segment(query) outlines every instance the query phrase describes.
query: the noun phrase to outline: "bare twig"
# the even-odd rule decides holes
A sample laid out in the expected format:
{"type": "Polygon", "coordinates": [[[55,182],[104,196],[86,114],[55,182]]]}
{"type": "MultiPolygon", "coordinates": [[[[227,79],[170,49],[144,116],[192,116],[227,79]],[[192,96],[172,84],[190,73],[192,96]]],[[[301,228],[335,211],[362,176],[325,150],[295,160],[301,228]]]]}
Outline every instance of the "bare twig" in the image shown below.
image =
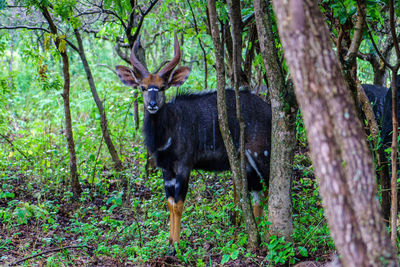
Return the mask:
{"type": "Polygon", "coordinates": [[[26,154],[22,152],[19,148],[14,145],[11,140],[8,139],[7,136],[5,136],[1,134],[0,135],[1,139],[2,138],[9,143],[9,144],[12,148],[16,150],[27,160],[31,163],[32,163],[32,160],[26,156],[26,154]]]}
{"type": "Polygon", "coordinates": [[[92,179],[90,185],[91,188],[93,188],[93,186],[95,175],[97,163],[99,156],[102,146],[103,142],[104,136],[103,134],[102,136],[99,147],[97,153],[94,164],[92,172],[93,176],[92,174],[92,179]]]}
{"type": "MultiPolygon", "coordinates": [[[[7,26],[0,25],[0,29],[4,29],[11,30],[20,29],[37,30],[43,31],[49,33],[51,33],[51,31],[45,28],[32,26],[23,25],[7,26]]],[[[77,47],[70,41],[67,38],[63,39],[67,42],[70,47],[76,51],[78,51],[77,47]]]]}
{"type": "Polygon", "coordinates": [[[156,70],[155,73],[158,73],[164,65],[168,63],[170,61],[168,60],[164,60],[159,66],[156,70]]]}
{"type": "Polygon", "coordinates": [[[87,245],[72,245],[74,246],[69,246],[53,249],[42,252],[32,256],[26,257],[22,259],[16,261],[10,264],[10,266],[14,266],[27,260],[28,260],[41,256],[45,254],[61,251],[61,250],[72,249],[86,248],[90,250],[93,250],[93,248],[87,245]]]}
{"type": "Polygon", "coordinates": [[[145,50],[147,47],[150,47],[155,43],[157,35],[158,36],[160,36],[166,32],[167,31],[162,30],[164,31],[157,32],[159,33],[154,34],[153,39],[151,42],[147,43],[145,50]]]}
{"type": "Polygon", "coordinates": [[[97,64],[97,66],[102,67],[104,67],[108,69],[113,72],[113,73],[117,75],[117,74],[114,68],[111,67],[105,64],[97,64]]]}
{"type": "MultiPolygon", "coordinates": [[[[204,62],[205,72],[204,84],[205,88],[208,88],[207,79],[208,81],[208,73],[207,58],[207,54],[206,52],[202,41],[201,38],[198,38],[199,44],[201,49],[203,53],[203,58],[204,62]]],[[[189,0],[187,0],[187,2],[191,11],[191,12],[193,19],[194,27],[197,35],[199,35],[199,29],[198,27],[196,18],[189,0]]]]}
{"type": "Polygon", "coordinates": [[[35,30],[39,30],[44,31],[50,33],[50,30],[40,27],[31,26],[23,25],[9,26],[5,26],[1,25],[0,28],[1,29],[11,29],[9,30],[16,29],[22,29],[35,30]]]}
{"type": "Polygon", "coordinates": [[[156,4],[157,4],[158,0],[154,0],[150,2],[150,4],[147,9],[143,12],[139,22],[137,26],[137,30],[136,30],[134,35],[133,36],[133,40],[136,40],[139,34],[143,23],[146,15],[151,11],[156,4]]]}
{"type": "Polygon", "coordinates": [[[116,42],[116,44],[114,48],[120,58],[124,60],[126,63],[131,64],[130,60],[128,55],[121,50],[122,45],[121,44],[120,42],[116,42]]]}

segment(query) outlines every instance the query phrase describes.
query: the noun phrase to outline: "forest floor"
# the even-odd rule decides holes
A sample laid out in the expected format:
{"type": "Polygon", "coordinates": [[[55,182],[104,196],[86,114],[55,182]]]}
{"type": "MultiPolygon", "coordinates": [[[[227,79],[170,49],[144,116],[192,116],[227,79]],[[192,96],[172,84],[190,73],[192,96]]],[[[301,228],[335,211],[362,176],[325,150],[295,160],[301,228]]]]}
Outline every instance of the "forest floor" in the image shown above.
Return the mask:
{"type": "MultiPolygon", "coordinates": [[[[71,192],[62,190],[68,187],[65,179],[53,184],[51,180],[44,181],[35,174],[10,166],[4,173],[1,178],[3,192],[0,196],[0,266],[13,264],[45,266],[221,266],[287,266],[304,261],[311,261],[325,262],[330,260],[334,249],[318,194],[316,182],[308,159],[302,155],[297,155],[293,188],[293,214],[295,230],[292,243],[276,238],[262,244],[259,250],[251,251],[246,250],[247,237],[243,222],[234,224],[234,208],[229,173],[219,174],[193,171],[191,183],[182,220],[182,238],[176,256],[168,256],[169,215],[163,192],[162,179],[158,170],[147,177],[142,174],[143,170],[144,162],[132,161],[129,170],[122,174],[116,174],[106,168],[101,173],[97,182],[87,183],[83,182],[83,192],[79,199],[74,199],[71,192]]],[[[268,229],[268,222],[263,218],[259,223],[260,234],[264,237],[268,229]]]]}

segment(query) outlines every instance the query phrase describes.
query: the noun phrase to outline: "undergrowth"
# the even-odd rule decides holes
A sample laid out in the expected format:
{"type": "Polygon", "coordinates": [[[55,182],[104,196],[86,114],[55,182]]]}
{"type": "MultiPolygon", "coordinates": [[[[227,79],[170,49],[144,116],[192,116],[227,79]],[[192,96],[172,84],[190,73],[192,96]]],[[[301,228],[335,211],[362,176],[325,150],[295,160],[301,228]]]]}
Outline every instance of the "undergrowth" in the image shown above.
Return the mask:
{"type": "MultiPolygon", "coordinates": [[[[298,131],[299,149],[296,154],[293,184],[293,207],[294,233],[291,241],[275,237],[263,242],[257,251],[246,250],[247,240],[243,219],[234,225],[234,211],[240,212],[233,202],[232,185],[230,173],[192,172],[189,191],[182,219],[182,231],[176,257],[168,257],[169,215],[165,198],[161,173],[156,170],[147,175],[145,171],[146,156],[140,131],[134,129],[131,92],[119,84],[113,74],[105,75],[101,72],[94,72],[99,92],[104,104],[112,138],[125,168],[123,172],[115,172],[100,130],[100,118],[84,76],[79,66],[72,66],[71,108],[80,182],[83,189],[81,196],[74,196],[69,187],[69,159],[64,132],[63,107],[61,93],[62,77],[50,72],[46,81],[40,80],[36,73],[39,62],[28,57],[26,61],[26,71],[12,74],[12,85],[9,78],[0,76],[3,83],[0,103],[0,265],[12,263],[30,256],[36,256],[19,263],[26,265],[42,264],[48,266],[73,265],[114,265],[121,264],[134,265],[141,264],[146,265],[169,264],[173,265],[210,266],[222,264],[278,266],[291,264],[306,259],[326,260],[334,248],[325,219],[311,163],[307,155],[304,128],[299,120],[298,131]]],[[[268,232],[269,222],[264,218],[259,223],[259,231],[264,238],[268,232]]]]}

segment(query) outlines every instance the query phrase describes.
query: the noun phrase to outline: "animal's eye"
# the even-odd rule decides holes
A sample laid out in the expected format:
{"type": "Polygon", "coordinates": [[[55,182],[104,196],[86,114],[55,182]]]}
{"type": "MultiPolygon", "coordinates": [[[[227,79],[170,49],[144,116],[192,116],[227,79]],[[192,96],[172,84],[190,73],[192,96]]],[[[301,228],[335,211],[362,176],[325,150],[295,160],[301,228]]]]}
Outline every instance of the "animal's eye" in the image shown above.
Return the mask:
{"type": "Polygon", "coordinates": [[[143,86],[140,86],[140,88],[143,92],[144,91],[147,89],[143,86]]]}

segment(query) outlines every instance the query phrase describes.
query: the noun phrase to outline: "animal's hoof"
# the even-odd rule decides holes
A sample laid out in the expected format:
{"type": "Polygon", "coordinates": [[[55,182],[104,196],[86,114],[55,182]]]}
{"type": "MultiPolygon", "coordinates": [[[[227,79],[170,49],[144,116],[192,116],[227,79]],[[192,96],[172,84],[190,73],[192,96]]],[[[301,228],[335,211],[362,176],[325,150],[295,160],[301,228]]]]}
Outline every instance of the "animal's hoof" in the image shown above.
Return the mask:
{"type": "Polygon", "coordinates": [[[169,255],[170,256],[176,256],[176,251],[174,245],[170,245],[169,248],[169,252],[170,250],[169,255]]]}

